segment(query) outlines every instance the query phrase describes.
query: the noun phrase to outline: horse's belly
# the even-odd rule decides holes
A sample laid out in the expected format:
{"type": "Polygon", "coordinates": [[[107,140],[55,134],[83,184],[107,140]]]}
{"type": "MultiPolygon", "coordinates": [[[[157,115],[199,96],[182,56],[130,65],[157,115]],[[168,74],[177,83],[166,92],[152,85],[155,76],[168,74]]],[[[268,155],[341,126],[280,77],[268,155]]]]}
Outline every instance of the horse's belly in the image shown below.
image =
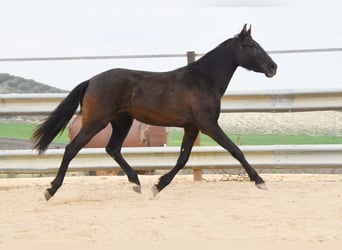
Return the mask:
{"type": "Polygon", "coordinates": [[[168,112],[164,110],[164,112],[162,109],[157,111],[155,110],[138,110],[130,112],[135,119],[141,122],[152,125],[161,126],[172,126],[183,127],[184,125],[189,123],[190,121],[189,117],[185,114],[173,112],[168,112]]]}

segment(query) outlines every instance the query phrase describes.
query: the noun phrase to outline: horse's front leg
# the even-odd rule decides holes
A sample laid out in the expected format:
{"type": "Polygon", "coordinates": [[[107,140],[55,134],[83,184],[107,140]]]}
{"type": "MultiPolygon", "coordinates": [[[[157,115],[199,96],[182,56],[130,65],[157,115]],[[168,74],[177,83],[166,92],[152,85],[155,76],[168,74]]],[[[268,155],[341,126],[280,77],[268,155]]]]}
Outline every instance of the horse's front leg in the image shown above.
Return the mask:
{"type": "Polygon", "coordinates": [[[111,122],[113,130],[111,137],[106,148],[107,153],[117,162],[126,174],[130,182],[134,183],[133,190],[138,193],[141,193],[141,185],[138,176],[136,172],[126,161],[123,157],[121,153],[121,148],[125,139],[126,138],[131,127],[133,122],[133,117],[127,113],[121,113],[111,122]]]}
{"type": "Polygon", "coordinates": [[[178,172],[180,170],[184,167],[188,160],[194,143],[197,137],[199,132],[198,128],[194,127],[187,127],[189,128],[184,128],[184,134],[182,143],[181,147],[181,151],[175,167],[169,172],[162,176],[159,180],[158,184],[154,185],[152,188],[152,194],[154,198],[162,189],[163,189],[169,184],[170,184],[173,179],[178,172]]]}
{"type": "Polygon", "coordinates": [[[228,151],[229,151],[234,158],[238,160],[246,171],[251,181],[254,181],[256,185],[259,189],[263,189],[267,190],[267,186],[265,185],[264,181],[258,174],[245,158],[244,154],[243,153],[239,148],[238,146],[233,143],[219,126],[216,121],[211,123],[207,122],[205,126],[201,129],[202,132],[206,134],[212,138],[220,145],[228,151]]]}

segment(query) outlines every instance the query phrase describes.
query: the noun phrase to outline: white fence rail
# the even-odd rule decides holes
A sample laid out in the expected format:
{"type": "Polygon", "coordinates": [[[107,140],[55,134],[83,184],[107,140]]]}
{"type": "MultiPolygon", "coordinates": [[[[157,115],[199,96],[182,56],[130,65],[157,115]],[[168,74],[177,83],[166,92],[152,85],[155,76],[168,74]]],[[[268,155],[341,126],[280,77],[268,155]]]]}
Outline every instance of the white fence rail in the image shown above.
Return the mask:
{"type": "Polygon", "coordinates": [[[313,111],[336,110],[342,110],[342,89],[317,89],[315,90],[281,90],[267,91],[231,92],[224,96],[223,96],[221,104],[221,112],[294,112],[313,111]]]}
{"type": "MultiPolygon", "coordinates": [[[[245,154],[250,163],[257,169],[297,169],[334,168],[342,166],[342,145],[272,145],[268,146],[241,146],[241,149],[245,154]]],[[[44,155],[39,155],[35,152],[30,150],[6,150],[0,151],[0,173],[43,173],[56,172],[59,166],[64,149],[59,149],[48,150],[44,155]]],[[[130,164],[134,168],[138,170],[155,169],[170,169],[175,165],[179,152],[179,147],[150,147],[146,148],[123,148],[122,152],[125,158],[130,164]]],[[[185,169],[201,170],[206,169],[241,169],[241,165],[226,151],[220,147],[216,146],[212,146],[206,147],[202,146],[200,147],[194,147],[193,151],[185,169]]],[[[78,171],[76,172],[114,169],[119,167],[113,159],[106,153],[104,149],[83,149],[70,164],[69,171],[78,171]]]]}
{"type": "MultiPolygon", "coordinates": [[[[311,111],[334,110],[342,110],[342,89],[319,89],[315,90],[290,90],[241,92],[233,91],[223,96],[221,104],[221,112],[288,112],[311,111]]],[[[46,115],[52,111],[62,100],[68,94],[2,94],[0,97],[0,115],[12,116],[21,115],[46,115]]]]}

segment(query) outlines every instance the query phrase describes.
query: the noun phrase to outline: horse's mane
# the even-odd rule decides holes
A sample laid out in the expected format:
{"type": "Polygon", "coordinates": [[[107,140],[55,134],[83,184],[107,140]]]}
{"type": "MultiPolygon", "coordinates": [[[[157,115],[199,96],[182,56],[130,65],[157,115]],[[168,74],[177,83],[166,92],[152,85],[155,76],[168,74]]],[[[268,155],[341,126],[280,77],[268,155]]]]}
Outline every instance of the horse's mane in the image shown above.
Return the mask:
{"type": "Polygon", "coordinates": [[[221,43],[217,46],[216,47],[214,50],[217,48],[224,47],[230,44],[234,38],[235,38],[239,35],[237,35],[233,38],[230,38],[221,43]]]}
{"type": "Polygon", "coordinates": [[[217,54],[221,52],[221,49],[223,49],[229,45],[235,37],[233,38],[228,39],[221,43],[213,49],[208,52],[196,61],[189,65],[184,67],[197,67],[201,65],[202,65],[203,62],[209,62],[210,65],[212,61],[213,60],[217,60],[217,54]]]}

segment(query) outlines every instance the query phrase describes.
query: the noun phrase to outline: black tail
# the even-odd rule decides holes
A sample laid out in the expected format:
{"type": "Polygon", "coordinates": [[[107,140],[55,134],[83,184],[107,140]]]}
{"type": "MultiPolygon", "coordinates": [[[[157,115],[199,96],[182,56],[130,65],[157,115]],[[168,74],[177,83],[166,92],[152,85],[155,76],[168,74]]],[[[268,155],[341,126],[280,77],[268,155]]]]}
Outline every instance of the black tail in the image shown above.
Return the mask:
{"type": "Polygon", "coordinates": [[[57,135],[64,130],[74,114],[80,103],[81,105],[84,95],[85,91],[88,87],[89,81],[85,81],[74,88],[69,94],[57,107],[44,121],[34,132],[31,139],[34,143],[33,148],[38,150],[40,154],[41,153],[46,150],[48,146],[57,135]]]}

